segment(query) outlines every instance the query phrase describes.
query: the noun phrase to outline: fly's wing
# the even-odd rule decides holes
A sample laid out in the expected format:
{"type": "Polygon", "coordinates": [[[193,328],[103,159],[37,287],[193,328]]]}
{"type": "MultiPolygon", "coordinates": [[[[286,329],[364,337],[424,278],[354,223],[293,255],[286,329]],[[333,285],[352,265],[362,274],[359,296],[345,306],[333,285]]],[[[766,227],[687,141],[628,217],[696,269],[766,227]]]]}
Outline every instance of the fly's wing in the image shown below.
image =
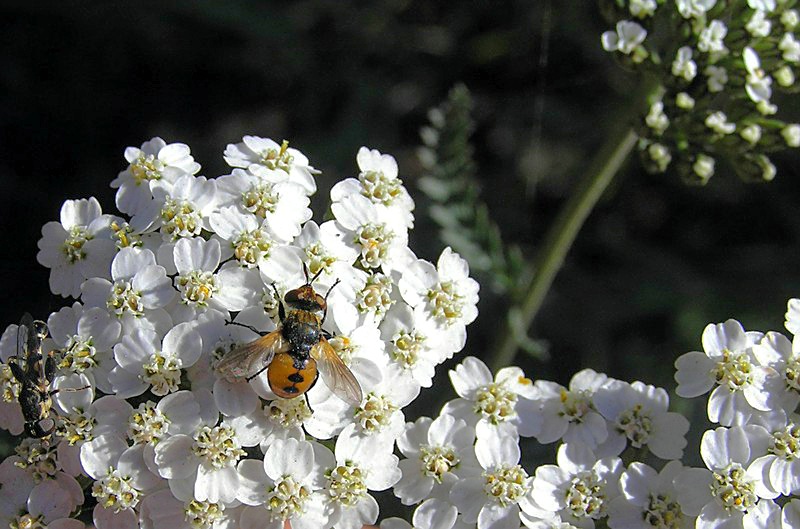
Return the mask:
{"type": "Polygon", "coordinates": [[[31,337],[34,334],[33,329],[33,318],[29,313],[25,313],[22,317],[17,329],[17,335],[16,354],[18,362],[27,357],[27,353],[30,351],[29,344],[31,337]]]}
{"type": "Polygon", "coordinates": [[[362,400],[362,391],[360,385],[351,371],[344,363],[327,340],[323,338],[311,350],[311,355],[317,363],[317,368],[325,385],[339,398],[351,405],[358,406],[362,400]]]}
{"type": "Polygon", "coordinates": [[[223,377],[235,380],[244,379],[256,374],[266,368],[276,353],[287,352],[291,346],[283,337],[279,329],[248,343],[237,347],[224,355],[215,368],[223,377]]]}

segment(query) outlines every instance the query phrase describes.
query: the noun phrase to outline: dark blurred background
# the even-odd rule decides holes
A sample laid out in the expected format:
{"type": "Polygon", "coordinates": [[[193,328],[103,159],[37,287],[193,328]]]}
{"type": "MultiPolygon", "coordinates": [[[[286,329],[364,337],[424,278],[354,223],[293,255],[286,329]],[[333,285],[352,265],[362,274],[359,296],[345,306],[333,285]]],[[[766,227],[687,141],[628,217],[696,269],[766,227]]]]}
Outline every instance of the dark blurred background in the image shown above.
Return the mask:
{"type": "MultiPolygon", "coordinates": [[[[475,99],[474,148],[483,195],[506,240],[518,244],[531,257],[557,209],[608,134],[627,116],[636,79],[600,48],[600,34],[611,26],[587,0],[432,2],[419,0],[259,2],[252,1],[18,2],[6,0],[0,4],[3,30],[0,34],[0,226],[1,325],[15,323],[26,310],[42,318],[70,301],[49,295],[48,272],[35,261],[41,225],[58,217],[60,206],[68,198],[97,196],[106,212],[115,212],[111,181],[126,165],[122,150],[156,136],[187,143],[209,178],[228,172],[221,156],[224,146],[248,134],[288,140],[322,170],[316,213],[325,211],[327,191],[336,180],[356,174],[355,153],[362,144],[396,155],[405,182],[417,200],[417,228],[411,236],[417,254],[434,260],[443,247],[434,224],[426,217],[426,198],[414,188],[422,170],[415,154],[428,109],[440,103],[454,84],[464,82],[475,99]]],[[[531,377],[565,381],[580,368],[591,367],[615,377],[672,387],[673,362],[680,354],[699,347],[703,326],[735,317],[751,330],[782,330],[787,298],[800,295],[800,192],[797,151],[775,159],[779,176],[769,185],[743,184],[721,168],[706,187],[685,187],[675,174],[647,175],[635,155],[630,158],[580,234],[530,333],[548,344],[551,359],[545,363],[522,355],[516,359],[531,377]]],[[[471,329],[466,353],[489,356],[506,302],[483,281],[481,315],[471,329]]],[[[789,121],[798,121],[798,106],[779,101],[789,121]]],[[[420,400],[413,412],[434,413],[432,401],[420,400]]]]}

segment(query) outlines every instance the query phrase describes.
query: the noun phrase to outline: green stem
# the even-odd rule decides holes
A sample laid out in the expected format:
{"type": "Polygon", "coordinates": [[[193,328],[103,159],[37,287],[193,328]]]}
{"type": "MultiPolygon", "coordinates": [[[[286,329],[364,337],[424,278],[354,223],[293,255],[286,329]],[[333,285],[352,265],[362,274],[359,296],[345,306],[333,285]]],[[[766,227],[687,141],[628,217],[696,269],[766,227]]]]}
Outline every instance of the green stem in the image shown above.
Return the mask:
{"type": "Polygon", "coordinates": [[[612,136],[598,153],[594,161],[564,205],[546,235],[534,268],[534,276],[519,308],[518,317],[513,325],[509,324],[493,354],[491,361],[494,370],[510,365],[513,360],[520,341],[519,334],[527,331],[536,315],[582,225],[637,142],[637,136],[632,129],[626,129],[621,134],[612,136]]]}

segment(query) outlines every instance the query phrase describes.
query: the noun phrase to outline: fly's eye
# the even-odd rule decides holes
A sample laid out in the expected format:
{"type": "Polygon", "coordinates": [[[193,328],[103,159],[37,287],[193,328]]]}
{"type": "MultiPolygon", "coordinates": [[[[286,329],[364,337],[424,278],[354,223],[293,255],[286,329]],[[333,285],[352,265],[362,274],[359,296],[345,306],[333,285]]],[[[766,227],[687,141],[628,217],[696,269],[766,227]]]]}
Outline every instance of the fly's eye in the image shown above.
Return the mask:
{"type": "Polygon", "coordinates": [[[326,301],[324,297],[318,294],[315,294],[315,299],[316,305],[317,303],[322,311],[326,308],[326,301]]]}
{"type": "Polygon", "coordinates": [[[285,294],[284,301],[288,304],[299,301],[299,295],[300,291],[299,289],[295,289],[289,291],[285,294]]]}

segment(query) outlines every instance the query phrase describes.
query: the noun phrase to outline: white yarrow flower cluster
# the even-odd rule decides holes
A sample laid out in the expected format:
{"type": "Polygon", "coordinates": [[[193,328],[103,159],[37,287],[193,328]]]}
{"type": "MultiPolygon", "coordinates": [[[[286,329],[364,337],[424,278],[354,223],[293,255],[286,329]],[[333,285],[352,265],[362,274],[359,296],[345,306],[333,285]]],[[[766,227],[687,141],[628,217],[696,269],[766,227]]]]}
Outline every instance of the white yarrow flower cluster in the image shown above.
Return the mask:
{"type": "Polygon", "coordinates": [[[777,151],[800,144],[788,130],[791,125],[776,119],[778,111],[776,91],[794,93],[800,54],[800,41],[794,36],[799,22],[794,1],[767,2],[743,0],[720,2],[716,0],[679,0],[674,2],[629,0],[604,2],[617,29],[601,34],[601,45],[624,64],[646,70],[660,82],[658,101],[652,103],[640,132],[639,148],[647,169],[662,173],[675,164],[681,176],[694,183],[705,184],[713,174],[717,158],[727,158],[738,175],[745,180],[768,181],[774,179],[776,171],[768,156],[777,151]],[[704,112],[692,112],[696,107],[704,112]]]}
{"type": "MultiPolygon", "coordinates": [[[[0,464],[0,488],[15,492],[0,509],[5,521],[15,527],[83,527],[75,517],[85,498],[94,498],[93,521],[97,528],[283,527],[286,520],[296,529],[357,528],[377,521],[378,505],[371,493],[396,486],[403,475],[393,450],[420,451],[405,439],[403,410],[432,380],[437,366],[464,347],[467,325],[477,317],[478,283],[469,277],[467,262],[448,248],[435,265],[415,256],[407,245],[415,208],[392,156],[362,147],[357,156],[358,176],[338,183],[331,192],[333,219],[318,224],[311,220],[310,197],[316,192],[315,171],[301,151],[265,138],[248,136],[224,149],[231,174],[206,179],[187,146],[155,138],[125,152],[126,167],[112,182],[121,216],[104,215],[96,198],[64,202],[60,220],[43,227],[38,260],[51,270],[51,291],[77,301],[46,318],[50,334],[42,349],[55,350],[56,372],[52,379],[55,432],[41,439],[25,439],[16,456],[0,464]],[[229,381],[214,370],[224,353],[276,328],[282,296],[306,283],[314,275],[313,287],[328,301],[323,327],[334,352],[352,372],[364,395],[360,403],[344,402],[323,381],[293,400],[274,396],[264,372],[250,380],[229,381]],[[329,440],[332,451],[316,440],[329,440]]],[[[16,325],[10,325],[0,341],[0,426],[20,435],[31,414],[23,414],[18,400],[22,386],[8,365],[18,353],[16,325]]],[[[431,429],[431,445],[451,439],[459,449],[472,446],[472,427],[451,417],[431,429]]],[[[444,477],[439,455],[430,455],[430,467],[444,477]]],[[[464,453],[464,467],[480,468],[474,457],[464,453]]],[[[409,489],[410,499],[424,498],[428,492],[409,489]]]]}

